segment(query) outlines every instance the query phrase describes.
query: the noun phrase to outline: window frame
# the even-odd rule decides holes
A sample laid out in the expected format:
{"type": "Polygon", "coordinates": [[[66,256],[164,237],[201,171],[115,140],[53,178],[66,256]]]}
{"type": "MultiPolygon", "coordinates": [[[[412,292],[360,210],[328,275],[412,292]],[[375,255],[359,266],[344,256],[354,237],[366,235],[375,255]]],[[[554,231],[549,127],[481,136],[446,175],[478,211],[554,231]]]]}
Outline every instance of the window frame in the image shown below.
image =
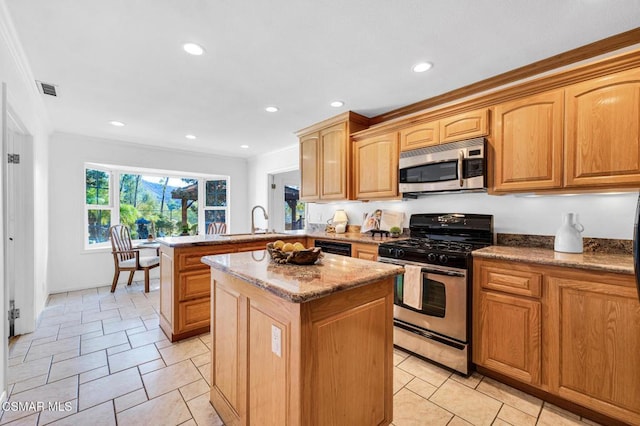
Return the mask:
{"type": "MultiPolygon", "coordinates": [[[[227,200],[225,207],[215,207],[214,210],[225,210],[225,221],[228,230],[231,229],[230,211],[231,207],[230,193],[231,177],[227,175],[207,174],[202,173],[184,172],[176,170],[154,169],[103,164],[88,162],[84,164],[83,188],[84,212],[84,236],[83,247],[86,252],[103,251],[112,247],[110,241],[99,243],[89,244],[88,210],[96,209],[86,203],[86,176],[87,170],[99,170],[109,174],[109,209],[111,213],[111,226],[120,222],[120,193],[119,184],[122,174],[132,174],[163,178],[167,177],[176,179],[185,178],[197,179],[198,185],[198,235],[206,234],[205,223],[205,186],[207,181],[216,180],[226,180],[227,200]]],[[[143,239],[131,240],[135,243],[142,243],[143,239]]],[[[97,206],[105,210],[105,206],[97,206]]]]}

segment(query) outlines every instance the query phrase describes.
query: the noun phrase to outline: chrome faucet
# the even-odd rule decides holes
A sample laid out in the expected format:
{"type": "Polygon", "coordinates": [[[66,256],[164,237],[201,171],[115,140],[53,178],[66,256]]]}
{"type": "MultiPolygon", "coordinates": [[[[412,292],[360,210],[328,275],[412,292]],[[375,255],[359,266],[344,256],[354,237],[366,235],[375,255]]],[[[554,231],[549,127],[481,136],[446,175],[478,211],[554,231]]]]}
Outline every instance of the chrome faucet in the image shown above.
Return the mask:
{"type": "MultiPolygon", "coordinates": [[[[255,234],[257,230],[258,231],[263,229],[255,227],[255,225],[254,214],[256,209],[261,209],[264,215],[264,219],[268,221],[268,216],[266,211],[263,206],[257,205],[252,208],[251,213],[251,234],[255,234]]],[[[268,226],[264,229],[267,233],[268,231],[268,226]]]]}

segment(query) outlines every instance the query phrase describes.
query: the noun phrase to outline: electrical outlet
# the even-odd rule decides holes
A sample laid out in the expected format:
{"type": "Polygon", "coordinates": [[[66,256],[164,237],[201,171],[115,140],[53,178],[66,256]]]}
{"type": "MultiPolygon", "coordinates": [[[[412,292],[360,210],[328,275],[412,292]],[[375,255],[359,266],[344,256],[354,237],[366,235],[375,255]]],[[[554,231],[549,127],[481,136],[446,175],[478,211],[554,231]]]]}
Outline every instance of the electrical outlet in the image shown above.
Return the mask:
{"type": "Polygon", "coordinates": [[[272,344],[272,352],[279,357],[283,356],[282,355],[282,330],[278,327],[273,324],[271,328],[272,334],[271,338],[272,344]]]}

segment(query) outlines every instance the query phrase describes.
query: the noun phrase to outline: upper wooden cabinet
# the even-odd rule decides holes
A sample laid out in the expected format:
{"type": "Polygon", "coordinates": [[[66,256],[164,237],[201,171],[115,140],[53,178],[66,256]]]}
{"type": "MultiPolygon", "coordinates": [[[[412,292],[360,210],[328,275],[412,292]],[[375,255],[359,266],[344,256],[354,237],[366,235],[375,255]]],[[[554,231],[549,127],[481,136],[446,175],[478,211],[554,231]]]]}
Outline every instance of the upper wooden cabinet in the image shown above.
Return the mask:
{"type": "Polygon", "coordinates": [[[562,155],[563,113],[564,98],[562,89],[501,104],[495,107],[495,120],[493,144],[494,148],[494,191],[525,191],[558,188],[562,187],[562,155]]]}
{"type": "Polygon", "coordinates": [[[572,187],[626,186],[640,183],[640,69],[632,69],[570,86],[566,89],[566,132],[565,185],[572,187]]]}
{"type": "Polygon", "coordinates": [[[444,118],[439,121],[440,132],[440,143],[449,142],[489,135],[488,115],[489,113],[487,108],[481,109],[444,118]]]}
{"type": "Polygon", "coordinates": [[[399,160],[398,135],[395,131],[384,135],[355,141],[353,145],[354,154],[355,198],[367,200],[385,198],[393,198],[398,196],[398,164],[399,160]]]}
{"type": "Polygon", "coordinates": [[[365,129],[368,125],[368,118],[352,112],[347,112],[297,132],[300,142],[301,200],[308,201],[334,201],[352,199],[353,195],[351,189],[351,162],[350,133],[365,129]]]}
{"type": "Polygon", "coordinates": [[[401,129],[399,133],[400,141],[400,151],[406,151],[440,144],[441,143],[450,142],[489,135],[489,131],[488,108],[481,109],[444,118],[440,120],[417,124],[407,128],[401,129]]]}

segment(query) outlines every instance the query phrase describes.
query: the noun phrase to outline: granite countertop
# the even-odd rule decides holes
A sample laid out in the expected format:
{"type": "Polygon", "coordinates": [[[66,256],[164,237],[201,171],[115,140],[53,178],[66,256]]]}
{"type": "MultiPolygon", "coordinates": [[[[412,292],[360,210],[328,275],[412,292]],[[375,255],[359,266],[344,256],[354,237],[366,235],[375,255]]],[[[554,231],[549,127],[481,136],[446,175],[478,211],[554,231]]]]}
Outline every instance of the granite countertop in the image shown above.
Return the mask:
{"type": "Polygon", "coordinates": [[[283,239],[289,239],[299,237],[302,235],[293,233],[289,234],[281,233],[264,233],[252,234],[247,233],[243,234],[233,234],[199,235],[187,236],[165,237],[156,239],[157,242],[166,246],[175,247],[197,246],[236,243],[248,242],[264,240],[283,239]]]}
{"type": "Polygon", "coordinates": [[[539,264],[576,268],[580,269],[604,271],[608,272],[628,274],[633,274],[634,270],[633,259],[631,255],[625,254],[593,253],[583,253],[579,254],[555,252],[554,250],[543,248],[517,247],[504,246],[490,246],[472,252],[473,256],[478,257],[505,260],[511,260],[539,264]]]}
{"type": "Polygon", "coordinates": [[[214,268],[225,272],[257,287],[262,288],[286,300],[296,303],[302,303],[321,298],[336,292],[366,285],[403,273],[403,267],[325,253],[316,264],[308,265],[279,264],[272,262],[267,250],[259,251],[236,253],[208,256],[202,257],[202,262],[214,268]]]}
{"type": "Polygon", "coordinates": [[[391,241],[396,241],[400,239],[407,239],[409,236],[404,236],[396,238],[390,237],[383,237],[379,235],[372,237],[370,233],[350,232],[341,234],[333,233],[329,233],[320,231],[318,232],[307,232],[306,236],[310,238],[350,242],[374,244],[378,244],[391,241]]]}

